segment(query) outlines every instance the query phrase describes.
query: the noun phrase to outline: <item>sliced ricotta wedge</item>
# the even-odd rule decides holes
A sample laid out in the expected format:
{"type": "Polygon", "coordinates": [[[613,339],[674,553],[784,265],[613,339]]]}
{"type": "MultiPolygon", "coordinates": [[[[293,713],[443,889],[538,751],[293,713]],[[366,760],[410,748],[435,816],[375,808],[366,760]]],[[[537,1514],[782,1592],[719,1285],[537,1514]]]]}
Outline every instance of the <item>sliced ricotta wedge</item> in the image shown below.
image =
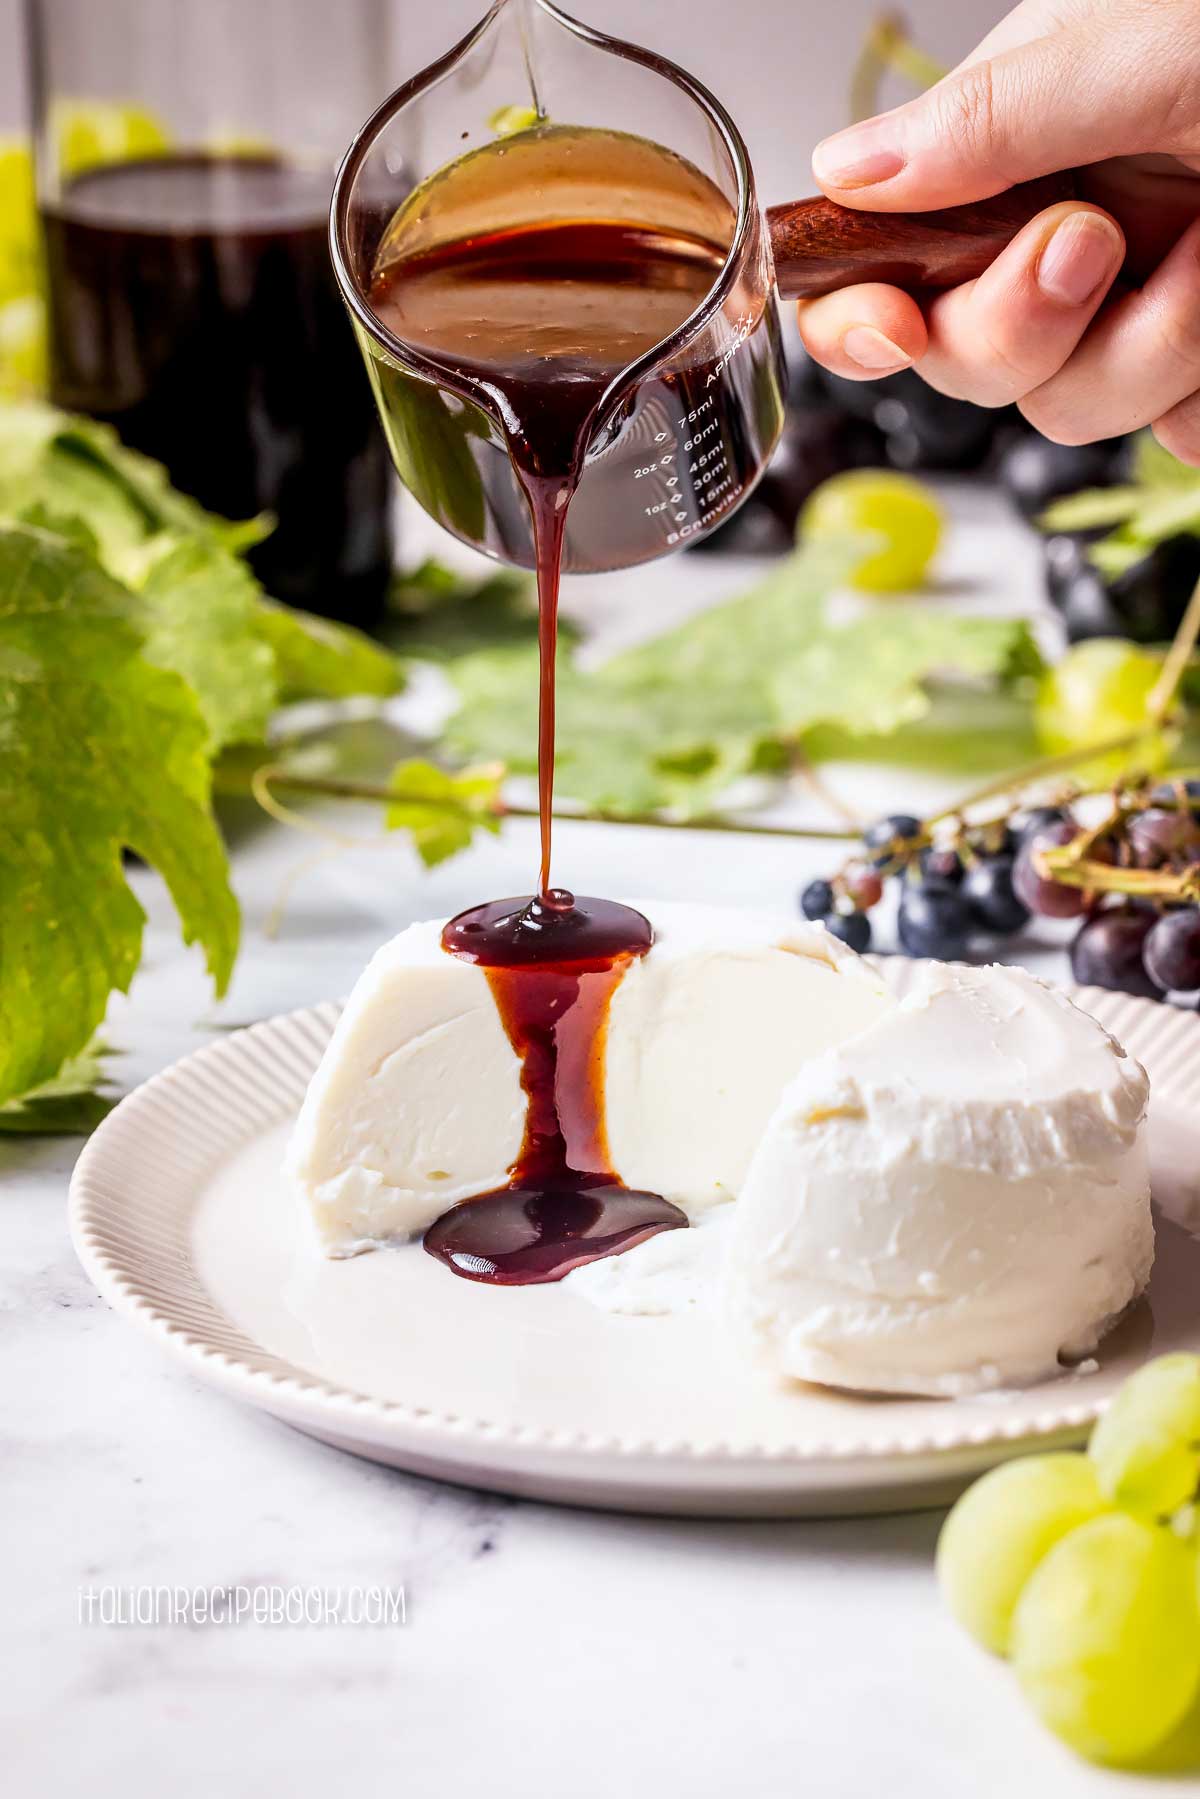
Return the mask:
{"type": "MultiPolygon", "coordinates": [[[[628,1185],[662,1193],[691,1212],[736,1195],[784,1087],[805,1062],[885,1016],[896,1004],[869,966],[818,926],[743,911],[656,903],[644,907],[657,933],[649,954],[629,965],[611,1003],[606,1042],[607,1127],[612,1165],[628,1185]]],[[[340,1256],[419,1233],[453,1203],[503,1184],[521,1145],[525,1106],[519,1062],[506,1037],[484,971],[441,950],[442,920],[412,926],[382,948],[359,979],[310,1086],[289,1149],[288,1167],[327,1253],[340,1256]]]]}

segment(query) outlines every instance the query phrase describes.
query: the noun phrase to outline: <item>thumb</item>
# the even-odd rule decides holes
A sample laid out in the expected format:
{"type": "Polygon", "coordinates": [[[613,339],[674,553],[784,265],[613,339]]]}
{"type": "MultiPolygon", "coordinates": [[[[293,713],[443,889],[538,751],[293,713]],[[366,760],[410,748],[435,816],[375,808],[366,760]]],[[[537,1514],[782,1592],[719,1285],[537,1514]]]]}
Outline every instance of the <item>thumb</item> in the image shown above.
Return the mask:
{"type": "MultiPolygon", "coordinates": [[[[1179,118],[1190,58],[1177,41],[1169,54],[1153,24],[1118,23],[1111,16],[1106,30],[1100,17],[962,65],[919,98],[824,140],[813,153],[813,171],[822,190],[842,204],[878,210],[925,210],[980,200],[1036,176],[1147,150],[1177,150],[1168,121],[1179,118]]],[[[1177,38],[1182,22],[1179,9],[1171,6],[1177,38]]]]}

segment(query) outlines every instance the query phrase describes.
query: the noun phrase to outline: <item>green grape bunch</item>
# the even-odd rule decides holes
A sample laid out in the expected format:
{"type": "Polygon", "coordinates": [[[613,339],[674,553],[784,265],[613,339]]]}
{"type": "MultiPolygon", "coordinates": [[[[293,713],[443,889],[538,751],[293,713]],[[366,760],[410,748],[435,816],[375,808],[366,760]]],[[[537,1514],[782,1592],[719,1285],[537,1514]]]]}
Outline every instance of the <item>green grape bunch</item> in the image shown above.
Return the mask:
{"type": "Polygon", "coordinates": [[[1178,1353],[1149,1362],[1123,1385],[1093,1431],[1087,1451],[1038,1455],[1002,1464],[973,1485],[950,1510],[939,1539],[937,1565],[942,1596],[954,1616],[983,1647],[1010,1660],[1024,1695],[1045,1724],[1079,1753],[1099,1763],[1130,1766],[1170,1738],[1200,1696],[1200,1591],[1195,1506],[1200,1480],[1200,1356],[1178,1353]]]}

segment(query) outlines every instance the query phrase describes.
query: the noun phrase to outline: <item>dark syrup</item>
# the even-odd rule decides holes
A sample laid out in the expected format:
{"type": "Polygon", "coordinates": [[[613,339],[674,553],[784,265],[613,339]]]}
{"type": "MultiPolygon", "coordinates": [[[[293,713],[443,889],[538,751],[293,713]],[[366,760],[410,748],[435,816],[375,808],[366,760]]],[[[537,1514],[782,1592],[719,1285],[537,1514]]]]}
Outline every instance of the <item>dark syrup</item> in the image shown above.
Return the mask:
{"type": "Polygon", "coordinates": [[[391,568],[388,452],[330,266],[327,243],[330,176],[269,156],[224,157],[195,154],[121,163],[90,170],[68,182],[60,201],[45,206],[42,219],[48,268],[52,398],[65,408],[88,413],[115,427],[125,442],[164,463],[177,487],[231,520],[274,512],[277,529],[251,553],[256,571],[274,597],[366,626],[377,621],[391,568]]]}
{"type": "MultiPolygon", "coordinates": [[[[540,861],[538,896],[485,903],[453,918],[443,932],[444,949],[483,968],[520,1065],[527,1106],[524,1140],[506,1187],[459,1203],[425,1233],[425,1248],[466,1278],[505,1284],[557,1281],[573,1268],[689,1223],[683,1211],[656,1194],[629,1190],[611,1167],[605,1129],[603,1070],[609,1001],[632,959],[647,953],[654,933],[642,914],[606,899],[579,899],[550,885],[558,595],[568,511],[581,477],[602,399],[615,377],[679,326],[710,291],[725,258],[719,227],[729,208],[711,187],[714,236],[603,216],[541,220],[428,243],[430,216],[455,216],[454,169],[433,190],[431,203],[411,215],[417,249],[405,254],[405,208],[385,235],[386,253],[370,291],[371,308],[397,338],[418,347],[446,373],[447,385],[471,398],[498,426],[528,506],[539,599],[539,767],[540,861]]],[[[686,179],[688,200],[708,199],[697,172],[643,141],[613,138],[613,166],[632,155],[644,189],[648,170],[664,194],[686,179]]],[[[503,189],[502,149],[464,161],[467,199],[503,189]]],[[[553,131],[546,137],[546,156],[557,158],[578,148],[553,131]]],[[[587,157],[596,155],[595,133],[584,134],[587,157]]]]}
{"type": "Polygon", "coordinates": [[[483,966],[502,1022],[520,1060],[527,1105],[523,1143],[506,1187],[459,1204],[436,1221],[425,1234],[425,1248],[463,1276],[507,1285],[557,1280],[578,1265],[623,1250],[664,1229],[687,1226],[686,1214],[657,1195],[626,1188],[611,1168],[605,1129],[603,1071],[608,1004],[630,961],[648,952],[654,936],[645,917],[622,904],[552,891],[543,898],[489,902],[461,914],[444,927],[443,945],[450,953],[483,966]]]}

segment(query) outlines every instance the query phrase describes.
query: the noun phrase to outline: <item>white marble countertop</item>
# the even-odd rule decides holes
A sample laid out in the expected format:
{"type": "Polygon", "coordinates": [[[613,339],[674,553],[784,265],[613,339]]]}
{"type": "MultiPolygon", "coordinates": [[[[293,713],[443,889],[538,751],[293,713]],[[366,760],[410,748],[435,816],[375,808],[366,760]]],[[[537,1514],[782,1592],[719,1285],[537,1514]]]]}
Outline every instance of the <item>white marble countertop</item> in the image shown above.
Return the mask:
{"type": "MultiPolygon", "coordinates": [[[[554,1509],[406,1477],[326,1448],[205,1388],[101,1303],[73,1257],[63,1207],[77,1142],[0,1139],[0,1201],[3,1211],[0,1529],[4,1558],[1,1785],[13,1795],[257,1795],[389,1794],[411,1799],[643,1796],[938,1799],[1074,1798],[1193,1790],[1193,1780],[1112,1775],[1082,1765],[1040,1729],[1005,1669],[975,1650],[939,1607],[931,1566],[939,1515],[778,1524],[679,1522],[554,1509]],[[77,1613],[80,1587],[404,1584],[408,1621],[404,1629],[81,1625],[77,1613]]],[[[273,825],[235,843],[235,876],[246,914],[243,956],[230,997],[216,1008],[151,875],[135,877],[150,916],[144,971],[111,1020],[125,1089],[225,1027],[345,991],[377,942],[404,923],[526,884],[532,829],[516,824],[499,840],[425,877],[399,843],[350,851],[314,864],[310,843],[273,825]],[[266,924],[290,879],[282,920],[272,936],[266,924]]],[[[823,867],[820,846],[673,834],[669,850],[645,832],[572,826],[559,833],[559,866],[586,891],[593,877],[615,891],[792,906],[798,883],[823,867]]],[[[728,586],[745,572],[695,559],[640,576],[640,586],[675,607],[688,577],[728,586]]],[[[1000,527],[991,517],[960,553],[1004,573],[1008,603],[1031,592],[1023,546],[1000,558],[982,552],[1000,527]]],[[[872,810],[893,801],[875,778],[872,810]]]]}

